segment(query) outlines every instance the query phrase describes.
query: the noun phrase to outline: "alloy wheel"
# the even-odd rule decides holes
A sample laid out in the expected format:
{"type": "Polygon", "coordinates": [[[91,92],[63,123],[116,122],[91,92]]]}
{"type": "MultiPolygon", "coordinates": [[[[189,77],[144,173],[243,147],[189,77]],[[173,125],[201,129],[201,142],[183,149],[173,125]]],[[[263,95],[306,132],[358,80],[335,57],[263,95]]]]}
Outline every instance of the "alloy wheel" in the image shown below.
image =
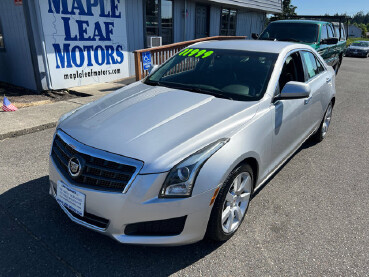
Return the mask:
{"type": "Polygon", "coordinates": [[[330,104],[327,110],[324,118],[323,125],[321,131],[322,129],[322,137],[324,138],[327,132],[331,121],[332,111],[332,105],[330,104]]]}
{"type": "Polygon", "coordinates": [[[223,211],[221,215],[222,216],[221,220],[223,232],[227,234],[234,232],[239,227],[246,212],[247,208],[249,204],[252,187],[252,180],[251,175],[247,172],[242,172],[235,177],[230,187],[225,199],[223,206],[223,211]]]}

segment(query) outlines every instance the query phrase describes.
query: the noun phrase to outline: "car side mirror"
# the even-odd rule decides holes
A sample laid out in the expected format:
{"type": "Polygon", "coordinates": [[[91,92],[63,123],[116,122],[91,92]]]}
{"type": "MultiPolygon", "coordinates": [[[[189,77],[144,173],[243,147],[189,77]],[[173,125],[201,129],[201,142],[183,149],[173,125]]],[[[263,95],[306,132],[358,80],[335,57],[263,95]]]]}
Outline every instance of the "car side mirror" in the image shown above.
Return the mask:
{"type": "Polygon", "coordinates": [[[157,70],[159,66],[160,65],[151,65],[148,70],[149,74],[151,74],[157,70]]]}
{"type": "Polygon", "coordinates": [[[304,98],[308,98],[311,92],[311,88],[308,84],[300,82],[293,81],[289,81],[283,88],[281,92],[275,99],[275,101],[278,100],[300,99],[304,98]]]}
{"type": "Polygon", "coordinates": [[[252,38],[256,40],[257,39],[259,38],[259,34],[253,33],[252,34],[252,38]]]}
{"type": "Polygon", "coordinates": [[[337,38],[326,38],[328,39],[324,39],[320,42],[323,44],[331,45],[336,44],[338,43],[339,39],[337,38]]]}

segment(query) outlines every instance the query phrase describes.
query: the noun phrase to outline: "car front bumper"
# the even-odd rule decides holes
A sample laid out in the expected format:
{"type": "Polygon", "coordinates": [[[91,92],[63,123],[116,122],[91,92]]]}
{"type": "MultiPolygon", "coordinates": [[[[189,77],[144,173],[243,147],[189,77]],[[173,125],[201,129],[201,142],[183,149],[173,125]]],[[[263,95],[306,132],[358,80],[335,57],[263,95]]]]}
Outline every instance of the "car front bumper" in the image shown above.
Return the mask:
{"type": "Polygon", "coordinates": [[[71,220],[90,229],[111,237],[121,243],[151,245],[180,245],[193,243],[203,239],[205,234],[212,207],[209,204],[216,188],[188,198],[158,198],[158,194],[163,183],[166,177],[167,173],[139,175],[138,174],[127,193],[109,192],[79,187],[72,184],[64,177],[56,166],[52,158],[50,157],[49,169],[50,187],[49,193],[55,198],[57,189],[57,182],[62,182],[68,186],[86,195],[85,206],[85,213],[102,218],[107,219],[108,223],[106,227],[99,227],[86,221],[82,218],[77,217],[62,205],[61,207],[71,220]],[[186,217],[183,230],[179,235],[129,235],[125,234],[126,225],[143,222],[149,222],[170,219],[180,217],[186,217]]]}

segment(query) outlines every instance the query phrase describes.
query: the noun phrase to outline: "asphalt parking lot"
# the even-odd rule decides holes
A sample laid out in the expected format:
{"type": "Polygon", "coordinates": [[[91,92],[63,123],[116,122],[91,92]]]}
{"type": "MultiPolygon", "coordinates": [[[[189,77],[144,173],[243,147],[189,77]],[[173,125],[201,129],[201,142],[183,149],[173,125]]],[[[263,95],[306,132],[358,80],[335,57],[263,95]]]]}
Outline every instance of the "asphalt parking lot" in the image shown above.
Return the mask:
{"type": "Polygon", "coordinates": [[[343,65],[337,77],[337,98],[333,113],[332,124],[326,139],[320,144],[305,143],[289,161],[257,194],[252,201],[244,222],[237,234],[230,240],[222,244],[205,241],[187,246],[167,248],[156,248],[121,245],[110,239],[72,223],[48,194],[48,154],[54,130],[52,129],[0,141],[0,276],[125,276],[138,275],[163,276],[167,275],[190,276],[257,276],[262,275],[295,276],[367,276],[369,270],[369,59],[355,58],[344,58],[343,65]]]}

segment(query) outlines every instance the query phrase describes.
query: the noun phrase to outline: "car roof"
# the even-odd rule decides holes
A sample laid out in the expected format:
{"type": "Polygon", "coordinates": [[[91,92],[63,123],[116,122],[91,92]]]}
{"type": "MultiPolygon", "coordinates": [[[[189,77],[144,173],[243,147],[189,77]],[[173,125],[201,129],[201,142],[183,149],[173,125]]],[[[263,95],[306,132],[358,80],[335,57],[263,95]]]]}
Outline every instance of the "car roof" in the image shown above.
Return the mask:
{"type": "Polygon", "coordinates": [[[236,50],[257,52],[274,53],[279,54],[285,50],[289,51],[289,50],[305,48],[303,49],[311,49],[309,46],[297,43],[285,42],[275,41],[253,40],[244,40],[219,40],[200,42],[190,46],[192,48],[195,46],[199,48],[221,49],[236,50]]]}
{"type": "Polygon", "coordinates": [[[312,24],[316,24],[320,25],[329,23],[329,22],[314,20],[310,20],[294,19],[291,19],[287,20],[279,20],[271,22],[270,24],[277,23],[297,23],[312,24]]]}

